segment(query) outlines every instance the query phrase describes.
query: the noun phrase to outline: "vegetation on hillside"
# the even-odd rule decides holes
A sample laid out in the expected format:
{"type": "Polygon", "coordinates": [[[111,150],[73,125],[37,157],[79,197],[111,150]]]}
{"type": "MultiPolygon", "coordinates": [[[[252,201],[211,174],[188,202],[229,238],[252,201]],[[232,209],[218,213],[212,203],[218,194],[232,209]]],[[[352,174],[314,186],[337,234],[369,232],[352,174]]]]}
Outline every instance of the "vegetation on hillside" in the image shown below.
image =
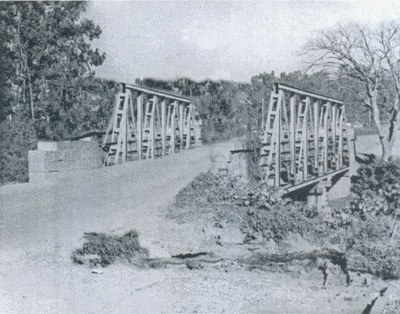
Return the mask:
{"type": "Polygon", "coordinates": [[[217,141],[238,136],[245,136],[259,132],[261,124],[261,105],[263,100],[268,104],[273,83],[278,82],[285,83],[309,91],[337,98],[342,100],[351,105],[347,106],[347,117],[349,121],[365,123],[369,121],[369,115],[362,105],[362,100],[354,91],[353,81],[344,75],[335,76],[326,71],[322,71],[306,74],[300,71],[276,75],[275,72],[258,74],[251,78],[251,83],[240,83],[229,81],[214,81],[208,80],[197,82],[186,78],[168,81],[147,78],[137,83],[153,88],[178,93],[192,98],[201,118],[204,122],[204,130],[203,139],[208,142],[217,141]]]}
{"type": "Polygon", "coordinates": [[[222,226],[224,222],[239,227],[246,243],[264,243],[272,241],[279,246],[281,242],[295,235],[304,239],[316,247],[338,249],[342,252],[346,262],[343,266],[347,271],[371,273],[386,279],[400,278],[400,251],[397,243],[400,238],[399,215],[400,207],[398,186],[400,166],[400,162],[391,162],[384,164],[374,164],[360,168],[356,177],[356,182],[352,189],[353,194],[350,206],[332,208],[323,212],[299,202],[284,197],[281,191],[266,187],[262,184],[248,184],[225,173],[214,174],[208,173],[199,176],[176,196],[176,205],[169,214],[179,217],[186,216],[189,221],[196,220],[201,213],[210,213],[206,221],[213,221],[215,226],[222,226]]]}

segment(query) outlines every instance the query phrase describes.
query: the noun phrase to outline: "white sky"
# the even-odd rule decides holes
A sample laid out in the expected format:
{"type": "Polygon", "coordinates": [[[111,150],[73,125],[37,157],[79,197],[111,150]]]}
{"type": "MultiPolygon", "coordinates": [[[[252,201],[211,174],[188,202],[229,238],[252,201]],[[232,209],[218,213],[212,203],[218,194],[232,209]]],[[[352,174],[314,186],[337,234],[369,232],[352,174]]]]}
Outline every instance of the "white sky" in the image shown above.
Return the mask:
{"type": "Polygon", "coordinates": [[[107,53],[107,58],[104,64],[96,70],[97,76],[122,81],[132,81],[138,77],[150,77],[168,79],[184,76],[199,80],[208,78],[215,79],[228,79],[248,82],[253,75],[274,70],[278,73],[302,69],[305,65],[297,53],[308,38],[312,38],[317,30],[331,28],[340,23],[355,21],[375,24],[385,19],[400,18],[400,0],[314,1],[276,1],[227,2],[213,1],[97,1],[89,3],[87,15],[102,27],[103,33],[94,46],[107,53]]]}

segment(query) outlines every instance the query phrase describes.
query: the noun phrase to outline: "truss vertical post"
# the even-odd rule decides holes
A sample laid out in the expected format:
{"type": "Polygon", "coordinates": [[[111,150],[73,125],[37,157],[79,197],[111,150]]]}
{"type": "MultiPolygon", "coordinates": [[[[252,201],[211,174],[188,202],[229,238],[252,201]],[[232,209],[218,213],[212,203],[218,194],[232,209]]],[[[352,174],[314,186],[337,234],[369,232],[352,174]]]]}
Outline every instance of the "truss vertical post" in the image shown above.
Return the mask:
{"type": "Polygon", "coordinates": [[[314,165],[316,174],[318,175],[320,174],[319,165],[319,103],[318,101],[314,101],[313,108],[314,118],[314,165]]]}
{"type": "Polygon", "coordinates": [[[336,146],[337,124],[336,116],[337,112],[337,108],[336,104],[332,104],[331,109],[331,115],[332,119],[331,123],[332,127],[332,160],[334,164],[335,169],[338,169],[338,162],[336,146]]]}
{"type": "Polygon", "coordinates": [[[167,101],[165,98],[161,103],[161,133],[162,151],[162,156],[165,156],[166,154],[166,140],[167,142],[166,134],[167,122],[166,117],[167,101]]]}
{"type": "Polygon", "coordinates": [[[133,96],[131,92],[129,92],[128,105],[128,111],[130,114],[129,116],[127,113],[127,155],[126,160],[128,160],[128,153],[130,156],[129,160],[131,161],[134,160],[134,156],[135,152],[137,155],[137,135],[136,120],[135,113],[133,105],[133,96]]]}
{"type": "Polygon", "coordinates": [[[171,129],[170,148],[170,152],[171,154],[175,153],[176,139],[176,113],[178,104],[175,100],[172,105],[171,122],[171,129]]]}
{"type": "Polygon", "coordinates": [[[339,120],[338,129],[339,127],[338,134],[339,138],[338,149],[338,165],[340,169],[343,165],[343,123],[344,113],[344,109],[343,105],[340,109],[339,120]]]}
{"type": "Polygon", "coordinates": [[[180,150],[183,150],[184,146],[184,105],[185,104],[181,103],[179,105],[179,127],[180,145],[180,150]]]}
{"type": "Polygon", "coordinates": [[[303,172],[303,180],[308,180],[308,166],[309,148],[308,119],[308,114],[310,101],[310,97],[307,96],[304,101],[305,101],[304,116],[303,120],[304,140],[304,151],[303,172]]]}
{"type": "Polygon", "coordinates": [[[329,131],[328,118],[330,113],[330,109],[331,103],[329,102],[327,102],[325,106],[326,106],[326,110],[324,112],[324,156],[323,161],[324,169],[324,173],[327,173],[328,171],[328,160],[329,156],[328,152],[329,138],[329,131]]]}
{"type": "Polygon", "coordinates": [[[266,106],[265,101],[266,100],[262,99],[261,112],[261,130],[264,131],[265,127],[265,114],[266,108],[265,108],[266,106]]]}
{"type": "Polygon", "coordinates": [[[275,163],[275,186],[278,187],[280,186],[281,176],[281,146],[282,126],[281,117],[282,107],[283,97],[284,95],[282,91],[278,91],[278,99],[277,103],[276,114],[274,124],[276,124],[277,132],[276,136],[276,140],[275,163]]]}
{"type": "Polygon", "coordinates": [[[143,151],[143,128],[142,124],[143,118],[143,111],[144,97],[143,93],[139,93],[137,96],[137,136],[138,154],[138,158],[140,161],[143,157],[142,153],[143,151]]]}
{"type": "Polygon", "coordinates": [[[121,137],[120,135],[121,141],[121,162],[125,162],[126,161],[127,153],[127,130],[128,124],[127,126],[128,114],[127,116],[128,110],[128,95],[126,95],[124,101],[123,116],[122,114],[121,121],[121,137]]]}
{"type": "Polygon", "coordinates": [[[189,149],[191,145],[191,136],[192,120],[192,116],[191,118],[192,112],[192,105],[189,105],[188,108],[188,112],[186,120],[186,126],[187,130],[186,135],[186,149],[189,149]]]}
{"type": "Polygon", "coordinates": [[[296,101],[296,97],[294,93],[290,96],[289,112],[290,110],[290,130],[289,134],[290,150],[290,171],[292,176],[295,177],[296,173],[296,154],[295,156],[296,150],[296,101]]]}
{"type": "Polygon", "coordinates": [[[151,146],[147,149],[151,148],[151,158],[154,159],[156,155],[156,146],[155,127],[155,116],[156,108],[158,104],[158,97],[156,96],[155,95],[152,99],[152,106],[150,124],[150,136],[151,146]]]}

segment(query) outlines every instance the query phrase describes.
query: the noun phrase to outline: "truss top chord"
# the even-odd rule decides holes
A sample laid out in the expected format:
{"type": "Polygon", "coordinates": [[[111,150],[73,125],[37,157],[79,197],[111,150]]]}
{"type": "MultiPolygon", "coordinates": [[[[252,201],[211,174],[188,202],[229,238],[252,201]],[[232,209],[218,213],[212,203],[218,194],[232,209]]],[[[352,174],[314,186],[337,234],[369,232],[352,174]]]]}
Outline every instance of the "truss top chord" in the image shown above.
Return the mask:
{"type": "Polygon", "coordinates": [[[158,96],[178,101],[183,102],[189,104],[191,103],[191,100],[185,97],[180,96],[171,94],[165,92],[157,91],[143,87],[131,84],[123,83],[122,83],[125,88],[135,91],[142,92],[155,96],[158,96]]]}
{"type": "Polygon", "coordinates": [[[325,101],[334,103],[339,105],[343,105],[343,101],[329,97],[315,93],[302,90],[295,87],[293,87],[289,85],[281,83],[274,83],[274,89],[276,94],[279,90],[281,90],[291,92],[298,94],[302,96],[307,96],[320,100],[325,100],[325,101]]]}

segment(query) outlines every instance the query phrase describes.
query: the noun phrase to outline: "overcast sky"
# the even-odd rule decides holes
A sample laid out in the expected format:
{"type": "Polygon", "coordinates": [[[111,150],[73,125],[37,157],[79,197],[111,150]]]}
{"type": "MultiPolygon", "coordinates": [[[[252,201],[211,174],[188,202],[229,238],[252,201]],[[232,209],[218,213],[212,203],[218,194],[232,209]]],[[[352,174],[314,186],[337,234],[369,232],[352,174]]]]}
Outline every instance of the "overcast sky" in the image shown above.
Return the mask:
{"type": "Polygon", "coordinates": [[[377,23],[383,19],[400,18],[400,0],[314,1],[276,1],[228,2],[206,1],[128,1],[122,2],[112,1],[100,1],[90,2],[87,12],[88,16],[101,26],[103,33],[95,45],[108,55],[104,64],[96,70],[97,76],[122,81],[132,81],[138,77],[150,77],[168,79],[184,76],[199,80],[208,78],[215,79],[226,79],[247,82],[253,75],[274,70],[278,73],[304,69],[304,63],[297,53],[304,43],[320,29],[332,28],[338,23],[354,21],[377,23]]]}

